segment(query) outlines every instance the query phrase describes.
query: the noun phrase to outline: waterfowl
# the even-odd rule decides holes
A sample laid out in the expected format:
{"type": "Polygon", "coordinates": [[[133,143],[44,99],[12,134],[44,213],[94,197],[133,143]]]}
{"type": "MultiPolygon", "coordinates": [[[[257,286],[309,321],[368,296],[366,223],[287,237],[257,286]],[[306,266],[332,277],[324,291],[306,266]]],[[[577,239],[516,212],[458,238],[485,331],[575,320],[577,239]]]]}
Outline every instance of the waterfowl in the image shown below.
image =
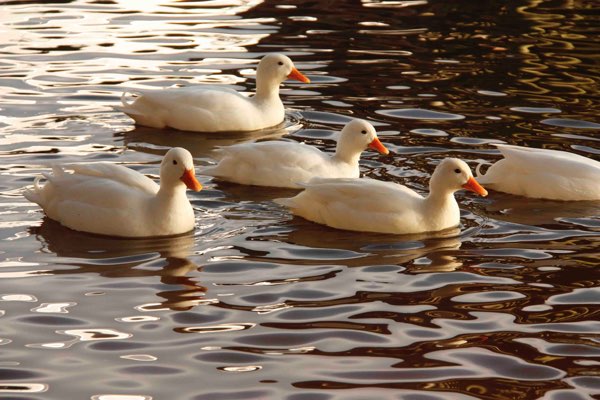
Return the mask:
{"type": "Polygon", "coordinates": [[[436,168],[430,180],[430,193],[425,197],[404,186],[395,183],[363,178],[343,179],[331,179],[315,178],[305,185],[304,190],[294,197],[274,200],[279,204],[289,207],[292,213],[308,220],[335,228],[356,231],[396,234],[411,234],[438,231],[459,226],[460,211],[453,192],[464,188],[486,197],[487,192],[473,177],[469,167],[465,162],[454,158],[446,158],[436,168]]]}
{"type": "Polygon", "coordinates": [[[491,189],[502,192],[533,198],[568,201],[589,200],[600,200],[600,162],[572,153],[561,151],[545,149],[538,149],[502,144],[496,144],[504,158],[491,165],[483,176],[480,171],[481,164],[476,168],[477,179],[491,189]]]}
{"type": "Polygon", "coordinates": [[[160,186],[149,178],[138,172],[122,166],[108,163],[80,165],[54,166],[52,172],[41,174],[48,180],[42,187],[38,181],[43,177],[36,178],[33,188],[23,193],[27,199],[40,205],[48,217],[74,230],[104,235],[124,237],[144,237],[178,235],[194,229],[194,212],[185,192],[186,187],[198,192],[202,187],[195,177],[192,155],[184,148],[173,148],[168,151],[162,161],[160,169],[160,186]]]}
{"type": "Polygon", "coordinates": [[[236,131],[252,131],[274,126],[284,122],[284,106],[279,96],[279,85],[287,78],[307,83],[311,81],[296,69],[293,63],[287,56],[280,54],[267,54],[259,62],[256,74],[256,94],[250,98],[231,89],[216,86],[204,85],[158,90],[136,90],[126,91],[121,98],[122,105],[119,109],[134,119],[136,124],[156,128],[172,128],[180,130],[203,132],[236,131]],[[138,96],[131,102],[129,94],[134,94],[138,96]]]}
{"type": "Polygon", "coordinates": [[[262,186],[293,188],[300,188],[299,183],[306,182],[315,177],[338,178],[359,178],[359,159],[361,152],[367,148],[376,150],[383,154],[390,153],[378,138],[374,127],[367,121],[360,119],[354,119],[345,125],[340,134],[335,154],[331,155],[322,152],[316,148],[302,143],[287,141],[270,141],[238,144],[218,149],[220,160],[216,166],[205,169],[204,174],[216,177],[221,180],[242,184],[262,186]]]}

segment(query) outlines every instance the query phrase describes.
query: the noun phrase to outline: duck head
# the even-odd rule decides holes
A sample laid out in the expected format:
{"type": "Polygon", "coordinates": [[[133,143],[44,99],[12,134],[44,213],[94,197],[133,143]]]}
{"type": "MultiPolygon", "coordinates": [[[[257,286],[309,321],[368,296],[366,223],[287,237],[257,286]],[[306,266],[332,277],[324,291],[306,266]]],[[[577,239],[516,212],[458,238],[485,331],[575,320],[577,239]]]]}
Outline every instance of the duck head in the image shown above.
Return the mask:
{"type": "Polygon", "coordinates": [[[356,154],[360,154],[364,149],[369,148],[375,150],[382,154],[389,154],[389,150],[382,144],[377,135],[375,128],[367,121],[360,119],[354,119],[345,125],[340,134],[336,152],[343,157],[344,154],[348,156],[343,158],[349,158],[356,154]]]}
{"type": "Polygon", "coordinates": [[[195,177],[193,159],[191,154],[187,150],[177,147],[169,150],[162,160],[160,172],[161,181],[174,186],[180,182],[182,182],[191,190],[197,191],[201,190],[202,186],[195,177]]]}
{"type": "Polygon", "coordinates": [[[259,63],[257,70],[257,81],[271,81],[273,80],[279,84],[280,83],[287,79],[294,79],[306,83],[310,83],[310,79],[298,71],[290,58],[282,54],[272,53],[263,57],[259,63]]]}
{"type": "Polygon", "coordinates": [[[462,189],[472,191],[484,197],[488,194],[487,190],[484,188],[475,180],[469,167],[464,161],[454,158],[446,158],[437,166],[430,180],[430,192],[436,192],[442,190],[452,192],[462,189]]]}

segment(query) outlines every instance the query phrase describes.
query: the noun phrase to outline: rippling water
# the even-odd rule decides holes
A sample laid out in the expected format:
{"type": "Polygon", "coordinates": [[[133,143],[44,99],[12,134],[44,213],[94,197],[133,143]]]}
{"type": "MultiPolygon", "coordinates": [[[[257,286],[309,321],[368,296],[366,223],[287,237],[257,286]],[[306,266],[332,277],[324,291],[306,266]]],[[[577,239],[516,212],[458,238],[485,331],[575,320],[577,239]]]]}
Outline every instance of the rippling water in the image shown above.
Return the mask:
{"type": "Polygon", "coordinates": [[[118,240],[76,233],[44,218],[38,207],[22,198],[22,190],[53,162],[115,161],[155,177],[161,157],[170,146],[184,146],[194,153],[199,174],[211,162],[214,146],[284,136],[332,151],[336,132],[351,116],[372,120],[393,156],[365,152],[361,164],[364,175],[424,190],[435,163],[450,154],[475,164],[499,159],[490,143],[499,142],[566,150],[598,159],[597,29],[600,19],[592,1],[471,2],[365,0],[361,2],[110,0],[47,1],[0,1],[0,154],[2,158],[0,186],[0,397],[10,399],[319,399],[591,399],[600,396],[599,248],[600,204],[591,202],[565,203],[529,200],[495,193],[486,200],[459,192],[463,213],[462,229],[433,235],[404,237],[334,231],[291,216],[271,200],[296,192],[217,183],[201,175],[205,190],[188,194],[196,211],[197,228],[193,234],[170,239],[118,240]],[[286,82],[281,93],[289,112],[284,127],[247,135],[205,135],[135,128],[127,117],[113,109],[125,88],[153,88],[211,82],[250,92],[257,58],[270,51],[286,52],[313,83],[286,82]]]}

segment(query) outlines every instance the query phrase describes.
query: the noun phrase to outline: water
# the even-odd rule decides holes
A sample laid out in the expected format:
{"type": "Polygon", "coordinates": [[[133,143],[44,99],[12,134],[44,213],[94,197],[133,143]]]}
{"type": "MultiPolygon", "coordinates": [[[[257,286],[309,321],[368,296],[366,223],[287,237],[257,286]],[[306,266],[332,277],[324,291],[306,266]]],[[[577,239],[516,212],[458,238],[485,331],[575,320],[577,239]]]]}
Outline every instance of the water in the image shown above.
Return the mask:
{"type": "Polygon", "coordinates": [[[271,200],[296,192],[216,183],[200,175],[205,190],[189,194],[197,215],[195,233],[171,239],[119,240],[76,233],[44,218],[38,207],[23,199],[22,190],[53,162],[115,161],[156,178],[160,157],[171,146],[184,146],[194,153],[198,173],[211,162],[214,147],[252,139],[286,137],[333,151],[335,133],[351,116],[372,120],[393,156],[365,153],[361,162],[364,175],[424,190],[436,162],[448,155],[461,157],[473,166],[499,158],[490,143],[500,142],[565,150],[598,159],[597,29],[599,18],[591,1],[502,2],[386,1],[339,2],[219,1],[53,1],[1,1],[0,72],[0,154],[2,158],[0,186],[0,399],[318,399],[591,399],[600,396],[598,279],[600,204],[528,200],[496,193],[485,200],[466,193],[457,194],[463,213],[461,229],[434,235],[409,237],[341,232],[294,218],[271,200]],[[208,83],[252,91],[255,60],[272,51],[287,53],[313,83],[286,82],[281,93],[289,113],[283,127],[246,135],[204,135],[136,128],[128,118],[113,109],[125,89],[208,83]]]}

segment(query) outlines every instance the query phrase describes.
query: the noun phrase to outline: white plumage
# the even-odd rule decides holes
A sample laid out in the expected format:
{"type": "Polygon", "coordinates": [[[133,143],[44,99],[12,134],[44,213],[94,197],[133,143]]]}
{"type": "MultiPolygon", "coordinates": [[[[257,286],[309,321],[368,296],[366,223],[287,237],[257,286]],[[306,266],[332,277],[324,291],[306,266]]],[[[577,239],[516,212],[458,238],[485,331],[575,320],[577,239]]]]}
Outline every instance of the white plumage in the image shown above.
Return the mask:
{"type": "Polygon", "coordinates": [[[293,198],[277,199],[276,202],[290,208],[293,213],[306,219],[335,228],[348,230],[397,234],[408,234],[438,231],[458,226],[460,221],[460,210],[453,195],[455,191],[465,188],[484,196],[488,193],[475,181],[467,164],[459,159],[447,158],[437,166],[430,180],[430,194],[425,197],[402,185],[370,179],[329,179],[315,178],[305,185],[305,190],[293,198]]]}
{"type": "Polygon", "coordinates": [[[331,155],[322,152],[316,148],[300,143],[288,141],[273,141],[237,144],[219,149],[220,161],[216,166],[205,169],[203,173],[227,181],[243,184],[263,186],[294,188],[300,188],[299,183],[306,182],[315,177],[340,178],[359,177],[359,156],[368,146],[386,155],[388,151],[379,140],[373,126],[365,120],[356,119],[349,122],[341,131],[335,154],[331,155]]]}
{"type": "Polygon", "coordinates": [[[502,144],[496,144],[504,158],[493,164],[484,175],[480,174],[480,166],[477,167],[477,179],[491,189],[507,193],[534,198],[569,201],[582,200],[600,200],[600,162],[575,154],[562,151],[543,149],[538,149],[502,144]]]}
{"type": "Polygon", "coordinates": [[[248,97],[228,88],[209,85],[198,85],[180,88],[171,88],[159,90],[136,90],[126,91],[121,98],[122,106],[117,108],[135,120],[136,124],[156,128],[174,128],[179,130],[203,132],[236,131],[253,131],[277,125],[284,121],[284,106],[279,96],[279,85],[287,78],[310,82],[308,78],[301,74],[287,56],[279,54],[270,54],[262,58],[257,68],[256,85],[256,95],[248,97]],[[132,101],[128,101],[128,93],[139,96],[132,101]]]}
{"type": "Polygon", "coordinates": [[[147,177],[135,171],[119,165],[105,163],[82,165],[54,166],[52,173],[42,174],[48,180],[42,187],[39,183],[40,177],[36,178],[34,187],[23,193],[27,199],[40,205],[49,217],[74,230],[105,235],[128,237],[143,237],[175,235],[191,231],[194,227],[194,213],[185,192],[186,186],[197,191],[202,187],[194,176],[193,156],[186,150],[181,148],[172,148],[165,156],[161,164],[160,176],[161,182],[160,186],[147,177]]]}

